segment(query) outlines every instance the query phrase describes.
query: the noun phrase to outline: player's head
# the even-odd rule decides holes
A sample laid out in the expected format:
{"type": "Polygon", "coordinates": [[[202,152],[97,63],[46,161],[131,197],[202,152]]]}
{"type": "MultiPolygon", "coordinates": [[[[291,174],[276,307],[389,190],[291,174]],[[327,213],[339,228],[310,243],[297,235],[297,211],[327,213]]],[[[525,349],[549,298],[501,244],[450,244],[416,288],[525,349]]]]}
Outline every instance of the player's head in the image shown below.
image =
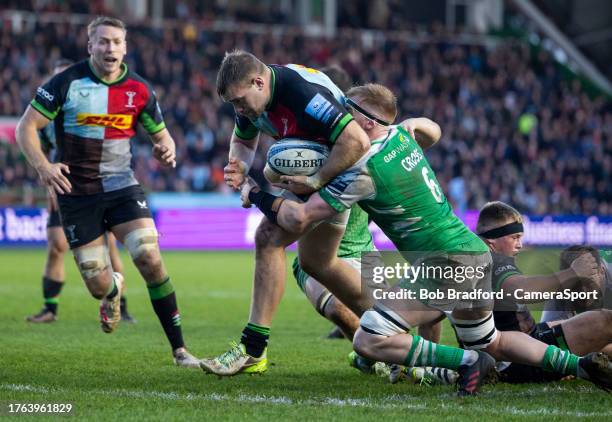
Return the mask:
{"type": "Polygon", "coordinates": [[[263,113],[271,95],[269,76],[266,75],[267,66],[252,54],[241,50],[235,50],[226,54],[220,66],[217,76],[216,85],[218,94],[223,100],[232,104],[237,114],[242,115],[254,120],[263,113]]]}
{"type": "Polygon", "coordinates": [[[56,60],[54,64],[52,74],[55,75],[61,72],[74,63],[72,60],[62,58],[57,60],[56,60]]]}
{"type": "Polygon", "coordinates": [[[105,77],[115,77],[119,75],[121,71],[121,64],[126,53],[126,37],[127,31],[125,25],[121,20],[110,17],[101,16],[93,20],[88,26],[88,51],[90,55],[92,64],[97,72],[101,73],[105,77]]]}
{"type": "Polygon", "coordinates": [[[351,78],[345,70],[338,66],[334,65],[330,65],[319,69],[319,70],[327,75],[335,85],[339,88],[345,93],[351,88],[352,84],[351,78]]]}
{"type": "Polygon", "coordinates": [[[347,99],[347,109],[353,116],[357,122],[367,133],[381,127],[383,128],[392,124],[396,117],[397,113],[397,100],[395,96],[389,89],[382,85],[370,83],[360,86],[350,88],[346,93],[347,99]]]}
{"type": "Polygon", "coordinates": [[[523,227],[523,220],[521,214],[515,209],[506,203],[499,201],[494,201],[484,205],[480,211],[477,224],[476,232],[482,238],[492,251],[505,255],[512,256],[516,255],[522,247],[523,227]]]}

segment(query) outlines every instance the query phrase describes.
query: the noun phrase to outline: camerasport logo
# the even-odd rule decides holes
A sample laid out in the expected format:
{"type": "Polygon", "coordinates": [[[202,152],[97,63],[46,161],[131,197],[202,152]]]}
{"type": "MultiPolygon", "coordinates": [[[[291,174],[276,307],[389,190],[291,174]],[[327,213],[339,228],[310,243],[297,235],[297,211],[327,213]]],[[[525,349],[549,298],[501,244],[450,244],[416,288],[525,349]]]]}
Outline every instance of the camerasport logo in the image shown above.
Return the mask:
{"type": "Polygon", "coordinates": [[[77,125],[82,126],[95,126],[110,127],[122,130],[126,130],[132,127],[133,119],[133,115],[117,114],[100,114],[78,113],[77,116],[77,125]]]}

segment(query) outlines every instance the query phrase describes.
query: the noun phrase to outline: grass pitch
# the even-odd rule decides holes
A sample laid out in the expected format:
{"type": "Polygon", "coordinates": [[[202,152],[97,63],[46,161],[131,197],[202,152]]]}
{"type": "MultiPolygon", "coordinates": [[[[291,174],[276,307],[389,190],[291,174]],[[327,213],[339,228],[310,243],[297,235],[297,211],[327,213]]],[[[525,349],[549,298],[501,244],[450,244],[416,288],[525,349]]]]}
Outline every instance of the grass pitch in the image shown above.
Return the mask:
{"type": "MultiPolygon", "coordinates": [[[[45,257],[44,250],[0,250],[0,416],[8,417],[8,403],[72,403],[74,417],[89,420],[268,420],[272,419],[377,420],[498,419],[588,419],[601,421],[612,417],[612,397],[586,383],[578,381],[516,386],[499,384],[485,388],[480,397],[458,399],[450,387],[423,387],[405,384],[391,385],[382,379],[363,375],[348,367],[346,357],[351,348],[347,341],[323,339],[332,326],[313,310],[289,274],[285,296],[272,328],[269,357],[273,365],[267,374],[220,379],[197,370],[188,370],[173,366],[169,347],[150,304],[144,284],[124,254],[129,310],[139,320],[136,325],[123,324],[111,336],[102,332],[97,321],[97,302],[89,296],[78,275],[71,257],[66,258],[67,282],[60,299],[58,322],[44,325],[27,324],[23,317],[39,310],[42,304],[40,279],[45,257]]],[[[165,252],[164,258],[176,289],[187,345],[196,356],[213,356],[225,351],[229,341],[237,340],[248,316],[253,264],[252,253],[217,253],[165,252]]],[[[443,343],[455,344],[452,330],[446,325],[443,334],[443,343]]]]}

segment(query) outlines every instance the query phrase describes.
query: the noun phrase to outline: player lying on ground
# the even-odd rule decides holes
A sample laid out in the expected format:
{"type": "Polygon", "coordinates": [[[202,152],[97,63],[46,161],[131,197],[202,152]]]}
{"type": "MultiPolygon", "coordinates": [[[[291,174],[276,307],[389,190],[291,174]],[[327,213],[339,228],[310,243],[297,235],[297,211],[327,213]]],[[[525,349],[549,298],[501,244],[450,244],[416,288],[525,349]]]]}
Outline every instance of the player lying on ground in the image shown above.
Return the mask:
{"type": "Polygon", "coordinates": [[[135,135],[136,123],[140,122],[153,141],[153,156],[165,167],[175,167],[175,144],[164,123],[156,97],[149,83],[129,70],[123,59],[126,53],[126,31],[124,23],[114,18],[98,17],[88,25],[88,46],[89,58],[68,68],[37,89],[36,95],[19,122],[16,131],[17,140],[28,161],[37,171],[42,182],[56,192],[65,234],[84,282],[92,296],[101,300],[100,319],[102,331],[109,333],[115,330],[120,319],[120,296],[123,289],[123,278],[113,276],[104,233],[109,230],[124,244],[147,285],[152,304],[169,341],[176,365],[197,367],[199,362],[185,348],[175,293],[161,258],[155,226],[143,191],[138,183],[130,166],[130,138],[135,135]],[[37,132],[54,120],[58,149],[58,163],[49,163],[42,150],[37,132]]]}
{"type": "MultiPolygon", "coordinates": [[[[592,354],[582,359],[555,346],[545,344],[521,332],[498,332],[493,322],[491,300],[485,299],[450,300],[448,294],[451,289],[458,289],[465,293],[491,290],[490,275],[491,256],[486,245],[455,216],[420,148],[411,136],[401,128],[382,124],[393,119],[396,113],[396,100],[392,93],[383,86],[371,84],[351,89],[347,94],[355,119],[369,136],[372,146],[365,160],[360,160],[357,166],[338,178],[303,203],[288,200],[263,192],[250,181],[243,188],[241,194],[245,205],[256,204],[267,218],[289,231],[298,234],[306,232],[315,224],[345,210],[357,202],[394,243],[398,250],[414,257],[409,251],[419,252],[420,264],[426,266],[449,266],[454,269],[467,268],[482,269],[482,273],[473,272],[460,283],[443,277],[419,278],[412,284],[404,280],[389,290],[394,293],[413,288],[422,289],[429,293],[440,291],[448,293],[441,299],[409,300],[397,301],[389,295],[376,301],[374,308],[364,313],[353,341],[355,351],[373,360],[410,366],[439,366],[459,371],[459,395],[474,394],[494,369],[495,361],[484,350],[501,360],[526,364],[591,380],[604,387],[612,387],[612,365],[605,354],[592,354]],[[471,350],[465,350],[433,343],[410,333],[411,328],[440,318],[444,313],[448,314],[460,340],[471,350]]],[[[284,175],[282,187],[291,188],[303,178],[284,175]]]]}
{"type": "MultiPolygon", "coordinates": [[[[62,228],[56,196],[53,190],[48,190],[48,208],[49,216],[47,224],[47,259],[42,280],[42,288],[44,304],[42,309],[39,313],[26,317],[27,321],[35,323],[45,323],[57,321],[59,296],[64,285],[65,274],[64,269],[64,256],[68,249],[67,241],[62,228]]],[[[51,122],[39,133],[44,151],[50,156],[50,161],[55,161],[57,147],[54,124],[51,122]]],[[[114,270],[123,276],[123,268],[115,242],[114,236],[108,233],[108,244],[111,263],[114,270]]],[[[71,60],[61,59],[56,62],[51,76],[54,76],[73,64],[71,60]]],[[[121,299],[121,319],[130,322],[136,322],[127,311],[127,302],[123,293],[121,299]]]]}
{"type": "MultiPolygon", "coordinates": [[[[522,299],[525,295],[534,292],[549,292],[562,291],[566,289],[579,290],[583,285],[597,287],[606,276],[606,270],[601,261],[596,249],[583,246],[566,249],[561,255],[561,270],[549,276],[524,276],[516,264],[515,258],[522,248],[522,239],[524,230],[520,213],[504,202],[490,202],[480,210],[477,226],[477,232],[490,249],[493,257],[492,278],[493,291],[504,293],[504,299],[496,299],[493,314],[496,328],[501,331],[521,331],[538,340],[580,356],[593,352],[610,350],[609,345],[612,341],[612,310],[602,309],[585,312],[580,315],[536,324],[526,304],[539,301],[522,299]],[[597,271],[592,271],[594,261],[597,271]]],[[[500,370],[500,379],[511,383],[552,381],[561,379],[563,374],[544,371],[540,368],[514,363],[503,362],[497,366],[500,370]]],[[[437,369],[422,371],[415,371],[411,368],[407,368],[402,372],[414,376],[425,376],[436,382],[444,382],[456,378],[455,374],[437,369]]],[[[390,381],[395,382],[401,377],[398,368],[393,368],[390,381]]],[[[556,308],[565,311],[572,309],[573,303],[559,303],[556,308]]]]}
{"type": "MultiPolygon", "coordinates": [[[[330,155],[318,172],[307,178],[307,185],[300,193],[316,190],[342,171],[352,165],[366,153],[369,147],[367,136],[343,106],[344,94],[324,73],[298,65],[266,65],[251,54],[241,51],[227,53],[217,75],[217,91],[221,98],[233,105],[236,113],[236,124],[230,143],[229,163],[225,169],[225,182],[236,190],[243,184],[253,159],[261,131],[278,140],[291,136],[331,144],[330,155]]],[[[334,216],[303,237],[291,234],[264,218],[257,229],[255,236],[256,253],[252,298],[248,323],[243,330],[240,342],[218,357],[202,360],[202,369],[220,375],[231,375],[241,372],[264,372],[268,366],[266,350],[272,319],[285,290],[286,259],[285,248],[298,239],[298,249],[303,269],[317,278],[329,268],[317,266],[319,261],[327,262],[334,258],[343,233],[348,213],[334,216]]],[[[326,287],[356,314],[363,312],[370,305],[360,296],[361,286],[356,277],[344,276],[327,283],[326,287]]],[[[344,270],[356,275],[357,271],[347,266],[344,270]]]]}

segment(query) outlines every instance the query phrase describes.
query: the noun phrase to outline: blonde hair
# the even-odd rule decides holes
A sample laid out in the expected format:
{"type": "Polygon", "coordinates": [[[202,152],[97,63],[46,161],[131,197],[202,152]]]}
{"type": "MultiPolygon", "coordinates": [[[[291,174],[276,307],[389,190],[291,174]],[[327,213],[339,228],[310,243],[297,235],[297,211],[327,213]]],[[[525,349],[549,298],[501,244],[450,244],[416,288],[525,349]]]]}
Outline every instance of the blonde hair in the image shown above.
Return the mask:
{"type": "Polygon", "coordinates": [[[220,97],[224,97],[229,89],[237,85],[242,85],[247,82],[249,77],[254,74],[262,74],[265,69],[265,64],[252,54],[242,50],[234,50],[230,52],[226,52],[217,74],[216,84],[217,92],[220,97]]]}
{"type": "Polygon", "coordinates": [[[501,201],[493,201],[485,204],[480,210],[476,229],[476,233],[482,233],[505,225],[506,224],[514,222],[518,223],[522,223],[523,221],[521,214],[513,207],[501,201]]]}
{"type": "Polygon", "coordinates": [[[359,105],[363,107],[375,116],[390,123],[394,121],[397,115],[397,99],[393,93],[384,85],[372,83],[354,87],[348,90],[346,94],[350,98],[358,98],[360,101],[359,105]]]}
{"type": "Polygon", "coordinates": [[[89,23],[87,28],[88,36],[91,39],[94,35],[96,31],[99,26],[109,26],[118,28],[123,30],[124,34],[127,34],[127,30],[124,22],[119,19],[111,17],[105,16],[99,16],[89,23]]]}

